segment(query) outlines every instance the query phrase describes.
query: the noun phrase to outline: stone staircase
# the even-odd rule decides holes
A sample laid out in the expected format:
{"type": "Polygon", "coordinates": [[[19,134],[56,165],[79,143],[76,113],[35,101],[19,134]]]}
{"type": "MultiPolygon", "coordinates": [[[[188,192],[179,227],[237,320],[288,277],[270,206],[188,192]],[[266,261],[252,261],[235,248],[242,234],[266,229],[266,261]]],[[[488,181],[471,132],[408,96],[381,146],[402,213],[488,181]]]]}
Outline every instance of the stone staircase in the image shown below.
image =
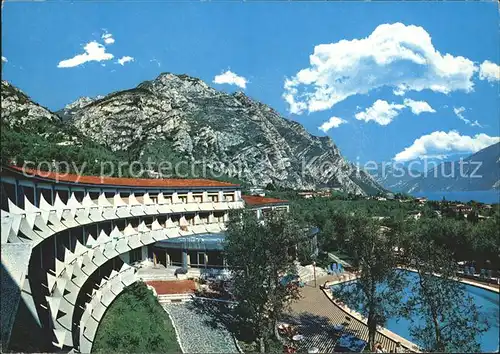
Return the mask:
{"type": "Polygon", "coordinates": [[[187,293],[184,294],[161,294],[157,295],[158,300],[160,304],[162,304],[180,302],[192,301],[194,295],[187,293]]]}

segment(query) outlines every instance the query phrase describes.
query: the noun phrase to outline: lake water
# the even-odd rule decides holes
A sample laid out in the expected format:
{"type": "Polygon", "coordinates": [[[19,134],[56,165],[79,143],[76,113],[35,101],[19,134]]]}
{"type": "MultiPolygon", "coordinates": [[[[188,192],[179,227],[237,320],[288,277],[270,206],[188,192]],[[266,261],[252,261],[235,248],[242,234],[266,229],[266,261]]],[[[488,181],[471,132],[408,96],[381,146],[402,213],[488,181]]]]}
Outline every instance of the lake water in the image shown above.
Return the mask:
{"type": "Polygon", "coordinates": [[[411,195],[415,197],[425,197],[429,199],[429,200],[440,201],[444,198],[449,201],[453,201],[468,202],[472,200],[484,203],[492,204],[500,202],[500,190],[488,190],[486,191],[462,191],[428,192],[424,192],[412,193],[411,195]]]}
{"type": "MultiPolygon", "coordinates": [[[[492,291],[469,285],[465,285],[465,289],[467,293],[478,307],[481,318],[487,321],[489,325],[489,329],[478,337],[482,352],[490,352],[497,351],[499,344],[499,294],[492,291]]],[[[419,324],[421,320],[418,316],[414,316],[411,320],[407,318],[390,318],[384,326],[391,331],[417,344],[422,344],[415,341],[410,334],[410,328],[413,320],[419,324]]],[[[416,273],[412,272],[407,272],[408,282],[416,281],[417,277],[416,273]]],[[[338,295],[342,285],[335,285],[330,288],[334,295],[338,295]]],[[[407,287],[403,292],[402,297],[402,301],[407,300],[411,290],[407,287]]],[[[353,281],[342,286],[353,284],[353,281]]],[[[360,309],[358,305],[358,313],[360,309]]]]}

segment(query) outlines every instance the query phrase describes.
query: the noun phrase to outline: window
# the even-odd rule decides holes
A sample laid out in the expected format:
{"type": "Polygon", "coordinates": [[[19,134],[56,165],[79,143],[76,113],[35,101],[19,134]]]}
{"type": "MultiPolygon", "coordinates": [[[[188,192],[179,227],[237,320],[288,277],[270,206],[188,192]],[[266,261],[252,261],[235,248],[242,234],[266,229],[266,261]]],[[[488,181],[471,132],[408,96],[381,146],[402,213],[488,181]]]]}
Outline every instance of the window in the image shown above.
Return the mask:
{"type": "Polygon", "coordinates": [[[209,221],[209,214],[207,213],[200,213],[199,216],[202,223],[208,223],[209,221]]]}
{"type": "Polygon", "coordinates": [[[193,199],[195,203],[202,203],[203,200],[202,195],[203,194],[193,194],[193,199]]]}
{"type": "Polygon", "coordinates": [[[195,221],[194,215],[186,215],[185,218],[188,224],[190,225],[194,225],[194,221],[195,221]]]}
{"type": "Polygon", "coordinates": [[[187,196],[185,195],[181,195],[183,196],[179,196],[178,198],[181,203],[186,204],[187,202],[187,196]]]}
{"type": "Polygon", "coordinates": [[[131,250],[129,253],[130,261],[130,263],[134,263],[142,260],[142,249],[140,246],[139,248],[131,250]]]}
{"type": "Polygon", "coordinates": [[[220,223],[224,221],[224,212],[216,212],[215,211],[214,216],[215,221],[220,223]]]}
{"type": "Polygon", "coordinates": [[[234,193],[226,193],[228,194],[224,194],[225,200],[228,202],[234,202],[235,198],[234,193]]]}
{"type": "Polygon", "coordinates": [[[177,215],[172,215],[171,218],[172,222],[176,225],[179,226],[180,224],[180,215],[176,214],[177,215]]]}
{"type": "Polygon", "coordinates": [[[212,203],[213,202],[217,203],[219,201],[218,194],[211,194],[209,195],[209,199],[212,203]]]}

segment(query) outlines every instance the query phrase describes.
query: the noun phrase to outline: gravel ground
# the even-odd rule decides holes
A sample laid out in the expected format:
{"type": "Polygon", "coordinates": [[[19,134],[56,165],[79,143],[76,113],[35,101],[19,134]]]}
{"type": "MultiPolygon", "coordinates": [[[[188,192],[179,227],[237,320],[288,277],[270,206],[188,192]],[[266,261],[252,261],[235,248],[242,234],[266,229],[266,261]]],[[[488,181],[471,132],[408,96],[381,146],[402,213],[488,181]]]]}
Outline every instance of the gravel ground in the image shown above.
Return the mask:
{"type": "Polygon", "coordinates": [[[170,316],[176,328],[182,348],[187,353],[238,353],[238,350],[230,333],[219,326],[215,327],[210,324],[213,319],[208,315],[197,312],[190,307],[189,303],[183,303],[177,304],[163,304],[164,308],[170,316]]]}

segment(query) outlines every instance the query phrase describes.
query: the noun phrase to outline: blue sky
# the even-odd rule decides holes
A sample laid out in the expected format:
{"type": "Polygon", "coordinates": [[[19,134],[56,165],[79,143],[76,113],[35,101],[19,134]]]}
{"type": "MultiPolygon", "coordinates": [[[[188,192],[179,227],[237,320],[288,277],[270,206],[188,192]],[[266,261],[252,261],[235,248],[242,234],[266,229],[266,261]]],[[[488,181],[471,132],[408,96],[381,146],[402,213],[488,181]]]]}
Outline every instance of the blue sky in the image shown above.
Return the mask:
{"type": "Polygon", "coordinates": [[[95,96],[133,87],[143,81],[152,79],[162,72],[183,73],[200,78],[212,86],[228,92],[243,91],[249,96],[273,107],[287,118],[300,122],[313,134],[330,136],[348,159],[354,162],[398,160],[402,162],[425,157],[455,158],[460,154],[469,154],[499,140],[499,12],[495,2],[313,2],[185,2],[78,2],[5,3],[2,16],[2,77],[20,88],[39,103],[55,111],[81,96],[95,96]],[[214,78],[228,71],[234,74],[221,77],[234,84],[215,84],[214,78]],[[93,42],[88,49],[94,59],[81,64],[85,46],[93,42]]]}

